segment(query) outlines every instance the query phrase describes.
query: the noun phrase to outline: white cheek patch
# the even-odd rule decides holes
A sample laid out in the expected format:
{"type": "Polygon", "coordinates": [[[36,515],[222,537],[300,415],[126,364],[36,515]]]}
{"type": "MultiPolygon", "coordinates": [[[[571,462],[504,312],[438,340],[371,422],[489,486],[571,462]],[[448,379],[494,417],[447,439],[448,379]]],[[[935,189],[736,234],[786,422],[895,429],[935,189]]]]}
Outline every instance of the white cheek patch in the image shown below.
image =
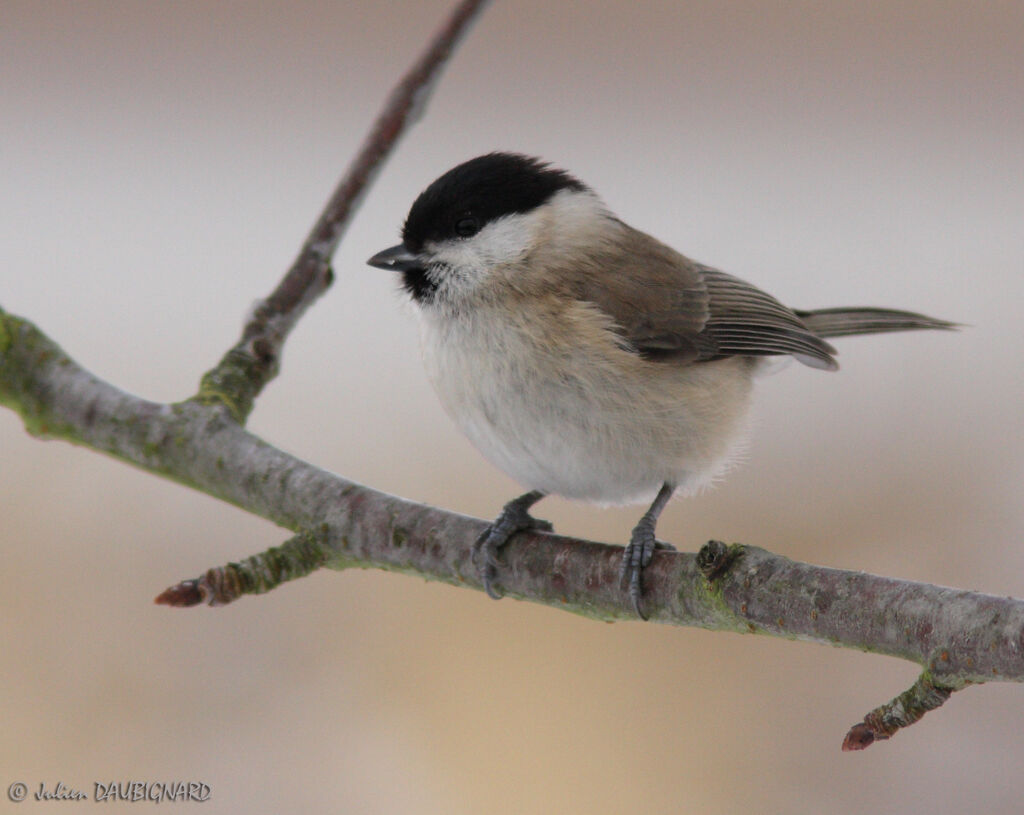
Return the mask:
{"type": "Polygon", "coordinates": [[[475,236],[466,243],[474,246],[484,262],[490,265],[513,263],[521,259],[532,245],[539,225],[537,214],[513,214],[499,219],[488,224],[475,236]]]}
{"type": "Polygon", "coordinates": [[[535,213],[508,215],[489,223],[474,237],[427,244],[426,249],[432,256],[432,262],[445,269],[443,274],[438,276],[442,287],[450,294],[470,290],[484,280],[494,267],[515,263],[522,259],[532,244],[540,222],[535,213]]]}

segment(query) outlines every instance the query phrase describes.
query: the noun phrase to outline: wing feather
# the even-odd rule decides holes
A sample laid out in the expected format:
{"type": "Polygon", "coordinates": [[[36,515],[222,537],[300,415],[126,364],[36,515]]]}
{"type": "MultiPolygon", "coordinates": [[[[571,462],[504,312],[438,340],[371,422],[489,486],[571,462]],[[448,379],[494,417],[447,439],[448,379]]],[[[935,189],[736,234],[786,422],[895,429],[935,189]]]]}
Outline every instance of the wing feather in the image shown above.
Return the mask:
{"type": "MultiPolygon", "coordinates": [[[[694,262],[647,235],[620,222],[624,241],[616,249],[625,248],[629,262],[612,276],[604,268],[583,274],[578,287],[581,296],[609,314],[630,346],[647,358],[680,364],[709,361],[730,356],[791,355],[813,367],[835,369],[834,349],[794,312],[763,291],[742,280],[715,269],[694,262]]],[[[594,256],[593,265],[600,265],[601,255],[594,256]]]]}

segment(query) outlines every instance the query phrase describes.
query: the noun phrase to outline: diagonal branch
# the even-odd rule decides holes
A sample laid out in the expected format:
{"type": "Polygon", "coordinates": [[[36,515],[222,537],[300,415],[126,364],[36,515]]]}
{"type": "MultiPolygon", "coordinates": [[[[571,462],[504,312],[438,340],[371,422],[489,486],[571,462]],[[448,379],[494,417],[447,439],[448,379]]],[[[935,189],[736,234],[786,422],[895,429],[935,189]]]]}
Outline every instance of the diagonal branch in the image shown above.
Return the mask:
{"type": "Polygon", "coordinates": [[[217,366],[203,376],[198,397],[203,402],[224,404],[237,421],[244,423],[263,387],[277,374],[283,345],[292,328],[308,307],[325,292],[332,282],[330,260],[365,193],[402,136],[421,116],[434,85],[460,39],[486,4],[486,0],[461,0],[437,32],[426,49],[393,90],[347,171],[335,189],[289,270],[272,293],[256,304],[237,344],[226,353],[217,366]]]}
{"type": "MultiPolygon", "coordinates": [[[[193,401],[170,405],[152,403],[124,393],[81,368],[31,323],[0,310],[0,403],[19,411],[31,433],[91,447],[229,502],[298,533],[283,546],[178,585],[161,596],[160,602],[183,606],[209,599],[221,604],[246,593],[259,593],[317,568],[380,568],[482,590],[472,558],[473,542],[487,526],[486,522],[390,496],[319,469],[261,441],[221,411],[193,401]]],[[[913,722],[945,700],[953,689],[989,681],[1024,681],[1024,601],[794,562],[754,547],[711,542],[697,554],[659,552],[645,574],[648,609],[653,622],[805,640],[900,657],[919,664],[925,673],[910,691],[868,715],[847,737],[848,750],[863,747],[913,722]]],[[[523,532],[505,547],[498,581],[508,596],[534,601],[600,620],[636,619],[630,603],[619,582],[620,547],[554,535],[523,532]]]]}

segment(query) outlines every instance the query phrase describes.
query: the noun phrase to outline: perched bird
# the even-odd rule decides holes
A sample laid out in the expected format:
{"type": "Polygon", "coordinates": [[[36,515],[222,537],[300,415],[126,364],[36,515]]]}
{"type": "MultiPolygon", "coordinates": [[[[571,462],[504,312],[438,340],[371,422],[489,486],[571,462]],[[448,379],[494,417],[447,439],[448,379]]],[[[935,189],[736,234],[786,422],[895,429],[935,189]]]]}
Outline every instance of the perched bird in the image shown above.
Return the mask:
{"type": "Polygon", "coordinates": [[[519,530],[552,528],[529,514],[530,507],[548,494],[606,504],[652,501],[632,533],[622,559],[622,575],[637,614],[642,617],[642,572],[657,548],[671,548],[655,539],[657,519],[673,493],[693,493],[723,471],[744,436],[753,378],[769,357],[787,355],[822,371],[837,369],[829,337],[917,329],[949,329],[955,324],[910,312],[862,307],[794,311],[747,282],[689,259],[617,218],[590,188],[568,173],[525,155],[496,152],[461,163],[430,184],[413,203],[402,229],[402,242],[371,257],[369,265],[398,272],[421,317],[422,343],[427,371],[444,407],[462,431],[487,458],[530,491],[509,502],[477,543],[476,554],[484,588],[495,599],[500,548],[519,530]]]}

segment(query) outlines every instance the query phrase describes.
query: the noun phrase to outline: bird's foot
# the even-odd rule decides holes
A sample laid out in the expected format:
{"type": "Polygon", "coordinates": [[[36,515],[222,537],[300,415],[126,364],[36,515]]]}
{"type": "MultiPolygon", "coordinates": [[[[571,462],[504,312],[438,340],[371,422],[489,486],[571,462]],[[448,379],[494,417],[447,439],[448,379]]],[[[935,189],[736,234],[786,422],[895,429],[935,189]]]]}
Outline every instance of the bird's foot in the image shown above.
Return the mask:
{"type": "Polygon", "coordinates": [[[642,572],[649,564],[656,550],[677,551],[675,546],[655,539],[653,529],[642,522],[632,532],[630,543],[624,549],[620,570],[620,581],[624,586],[628,582],[629,595],[636,614],[643,620],[649,619],[642,608],[643,587],[642,572]]]}
{"type": "Polygon", "coordinates": [[[541,498],[542,494],[531,492],[517,498],[506,504],[496,520],[483,532],[474,544],[473,559],[476,564],[486,593],[493,599],[501,599],[501,594],[495,589],[494,584],[499,563],[499,552],[517,532],[528,530],[553,531],[553,525],[548,521],[537,519],[529,514],[529,507],[541,498]]]}

